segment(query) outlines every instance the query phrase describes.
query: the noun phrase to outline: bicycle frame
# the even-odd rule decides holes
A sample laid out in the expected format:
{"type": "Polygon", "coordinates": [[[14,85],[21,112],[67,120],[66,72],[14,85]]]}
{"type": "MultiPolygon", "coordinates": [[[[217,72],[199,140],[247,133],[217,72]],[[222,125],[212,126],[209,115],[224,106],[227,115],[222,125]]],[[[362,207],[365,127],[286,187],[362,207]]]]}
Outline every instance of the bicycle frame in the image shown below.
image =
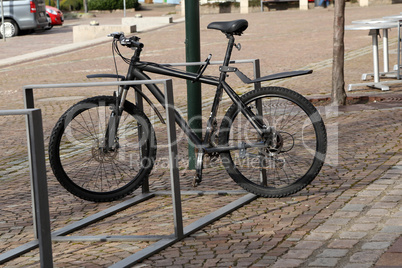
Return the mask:
{"type": "MultiPolygon", "coordinates": [[[[125,80],[152,80],[145,72],[160,74],[170,77],[174,77],[216,86],[217,87],[206,129],[204,139],[200,139],[181,116],[175,107],[175,121],[189,138],[196,148],[206,153],[221,152],[265,146],[275,144],[275,129],[265,125],[263,121],[250,110],[246,106],[241,99],[231,87],[225,81],[228,72],[234,72],[245,84],[257,83],[265,81],[309,74],[313,72],[310,70],[285,72],[270,75],[251,80],[242,73],[235,67],[229,67],[230,59],[233,48],[235,46],[235,39],[233,34],[226,34],[227,38],[229,39],[226,52],[222,66],[220,66],[220,77],[206,76],[202,75],[207,66],[201,67],[199,73],[186,72],[166,67],[158,63],[140,61],[140,56],[143,45],[138,42],[134,49],[134,54],[131,59],[126,77],[114,74],[101,74],[86,76],[90,78],[103,77],[120,79],[125,80]],[[220,101],[224,90],[239,110],[247,119],[265,143],[261,142],[254,144],[244,144],[236,146],[210,146],[209,142],[214,130],[214,125],[220,101]]],[[[118,90],[116,107],[119,107],[118,115],[123,109],[125,100],[130,86],[124,86],[118,90]]],[[[115,129],[106,134],[106,148],[113,148],[114,136],[117,131],[119,118],[116,118],[112,124],[112,130],[114,125],[115,129]]],[[[148,84],[146,86],[164,108],[165,96],[156,85],[148,84]]],[[[146,99],[162,120],[159,112],[148,98],[148,97],[134,87],[141,97],[146,99]]],[[[261,109],[260,104],[257,102],[257,113],[260,113],[261,109]]],[[[204,64],[209,65],[210,56],[204,64]]],[[[140,40],[136,38],[136,41],[140,40]]]]}
{"type": "MultiPolygon", "coordinates": [[[[176,122],[189,138],[196,148],[204,150],[207,153],[229,151],[229,150],[244,149],[250,146],[245,145],[228,147],[228,146],[211,147],[208,143],[212,134],[212,126],[216,117],[220,101],[223,91],[225,91],[231,99],[250,122],[260,136],[263,136],[267,130],[267,126],[257,118],[255,114],[248,109],[235,92],[225,81],[227,71],[222,67],[227,67],[230,61],[230,57],[234,43],[234,37],[230,35],[227,50],[223,64],[221,68],[221,72],[220,77],[203,76],[196,73],[186,72],[181,71],[165,67],[156,63],[144,62],[139,61],[139,55],[142,48],[137,48],[131,61],[125,80],[147,80],[152,79],[143,72],[149,72],[192,81],[196,80],[202,83],[216,86],[217,88],[211,110],[210,116],[208,120],[204,139],[199,138],[175,108],[175,118],[176,122]]],[[[155,97],[162,106],[164,106],[165,100],[164,95],[157,86],[152,85],[146,85],[149,90],[155,97]]],[[[122,96],[123,102],[129,87],[125,87],[119,96],[122,96]]]]}

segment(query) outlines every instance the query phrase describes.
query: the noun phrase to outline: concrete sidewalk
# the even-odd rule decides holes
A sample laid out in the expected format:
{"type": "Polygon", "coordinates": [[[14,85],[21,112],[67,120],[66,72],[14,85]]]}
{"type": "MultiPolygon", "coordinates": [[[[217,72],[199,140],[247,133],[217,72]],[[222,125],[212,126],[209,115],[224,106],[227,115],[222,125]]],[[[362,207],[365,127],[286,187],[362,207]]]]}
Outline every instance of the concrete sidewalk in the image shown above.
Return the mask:
{"type": "MultiPolygon", "coordinates": [[[[289,87],[313,99],[325,121],[330,141],[330,151],[327,163],[316,179],[304,190],[292,196],[279,199],[260,198],[144,261],[135,267],[401,267],[402,201],[401,86],[395,85],[387,92],[365,88],[348,94],[354,104],[337,109],[325,105],[331,86],[332,32],[333,10],[318,9],[306,11],[294,11],[268,12],[242,15],[238,14],[201,15],[202,58],[211,52],[214,60],[221,60],[226,46],[226,38],[218,31],[206,30],[206,25],[212,21],[245,18],[250,22],[244,35],[235,39],[243,45],[241,52],[234,51],[233,59],[246,58],[261,58],[262,75],[288,70],[313,68],[313,75],[264,84],[289,87]]],[[[27,166],[24,118],[3,116],[0,120],[0,133],[2,150],[0,176],[1,193],[0,236],[0,253],[16,247],[33,239],[29,181],[27,166]]],[[[83,82],[87,73],[114,73],[113,60],[109,43],[98,43],[82,49],[70,51],[40,59],[0,68],[0,109],[23,108],[21,86],[29,84],[83,82]]],[[[172,204],[170,196],[158,195],[150,200],[74,233],[74,235],[164,235],[173,232],[172,204]]],[[[219,163],[212,163],[205,169],[203,182],[196,190],[206,192],[202,195],[191,195],[193,171],[188,171],[184,160],[180,166],[184,221],[186,225],[238,198],[239,194],[220,195],[216,192],[243,193],[224,171],[219,163]]],[[[154,243],[126,241],[115,242],[62,241],[52,243],[55,267],[107,267],[154,243]]],[[[66,192],[58,183],[49,169],[48,176],[52,230],[56,230],[66,225],[119,203],[115,202],[97,204],[81,200],[66,192]]],[[[161,62],[184,62],[184,23],[175,23],[168,27],[139,34],[145,45],[142,60],[161,62]]],[[[113,89],[74,88],[66,90],[35,90],[36,106],[42,109],[45,140],[46,144],[53,126],[58,118],[69,106],[86,97],[113,93],[113,89]]],[[[370,72],[372,67],[371,37],[363,32],[345,32],[345,84],[358,82],[362,73],[370,72]]],[[[158,162],[150,177],[151,191],[169,191],[169,171],[166,166],[167,150],[161,146],[158,150],[158,162]]],[[[402,5],[392,5],[363,8],[347,8],[347,24],[353,20],[380,17],[399,13],[402,5]]],[[[38,250],[34,250],[7,263],[2,267],[39,267],[38,250]]],[[[185,112],[185,82],[174,80],[176,104],[185,112]]],[[[396,31],[390,31],[390,63],[395,62],[396,31]]],[[[165,126],[155,125],[158,144],[166,144],[165,126]]],[[[186,141],[182,140],[179,146],[179,158],[186,160],[186,141]]],[[[204,104],[213,96],[213,89],[203,87],[204,104]]],[[[127,66],[118,61],[119,73],[123,73],[127,66]]],[[[240,69],[249,76],[252,72],[248,65],[240,69]]],[[[235,89],[241,92],[251,89],[239,84],[235,89]]],[[[235,84],[239,81],[231,77],[229,82],[235,84]]],[[[122,51],[127,57],[131,51],[122,51]]]]}
{"type": "MultiPolygon", "coordinates": [[[[89,13],[89,15],[78,18],[67,18],[62,26],[54,26],[51,30],[28,33],[12,38],[0,41],[0,47],[3,53],[0,56],[0,68],[47,57],[61,54],[107,42],[111,40],[107,35],[97,39],[79,42],[73,42],[73,27],[80,25],[89,25],[91,21],[96,21],[101,25],[121,25],[124,14],[120,10],[113,13],[101,12],[89,13]],[[15,49],[16,46],[20,49],[15,49]]],[[[126,19],[139,14],[145,17],[168,16],[173,18],[176,24],[185,20],[180,16],[175,14],[175,5],[149,5],[143,4],[143,10],[137,11],[128,10],[126,13],[126,19]]],[[[145,32],[166,26],[151,25],[143,27],[141,32],[145,32]]],[[[71,17],[71,15],[66,16],[71,17]]]]}

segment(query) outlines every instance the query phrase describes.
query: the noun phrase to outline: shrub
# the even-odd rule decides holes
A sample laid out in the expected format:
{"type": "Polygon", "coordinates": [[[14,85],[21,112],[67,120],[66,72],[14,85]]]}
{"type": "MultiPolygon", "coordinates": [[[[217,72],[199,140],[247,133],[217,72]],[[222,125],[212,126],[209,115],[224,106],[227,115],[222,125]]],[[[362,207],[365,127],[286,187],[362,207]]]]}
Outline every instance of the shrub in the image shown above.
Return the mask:
{"type": "MultiPolygon", "coordinates": [[[[81,0],[62,0],[59,2],[60,8],[60,10],[67,11],[77,11],[82,9],[83,7],[83,1],[81,0]]],[[[56,6],[56,0],[51,0],[51,6],[57,7],[56,6]]]]}
{"type": "MultiPolygon", "coordinates": [[[[89,0],[88,3],[88,9],[91,10],[108,10],[123,9],[124,5],[123,0],[89,0]]],[[[126,8],[129,9],[131,8],[138,9],[139,5],[138,0],[126,0],[126,8]]]]}

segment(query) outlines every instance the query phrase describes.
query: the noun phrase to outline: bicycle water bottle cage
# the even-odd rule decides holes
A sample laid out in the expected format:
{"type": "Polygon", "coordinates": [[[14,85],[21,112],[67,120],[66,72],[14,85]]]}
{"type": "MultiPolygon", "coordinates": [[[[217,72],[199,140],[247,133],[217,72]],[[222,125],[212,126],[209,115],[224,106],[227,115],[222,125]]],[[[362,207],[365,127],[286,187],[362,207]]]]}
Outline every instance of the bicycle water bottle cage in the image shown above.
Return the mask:
{"type": "Polygon", "coordinates": [[[207,27],[207,29],[214,29],[219,30],[226,34],[227,35],[241,35],[248,27],[248,21],[244,19],[238,19],[240,20],[228,21],[218,22],[214,22],[210,23],[207,27]]]}
{"type": "Polygon", "coordinates": [[[200,78],[206,69],[207,67],[210,63],[210,59],[212,58],[212,54],[209,54],[209,55],[205,61],[205,64],[201,65],[198,71],[197,72],[197,77],[191,82],[193,83],[197,82],[200,78]]]}

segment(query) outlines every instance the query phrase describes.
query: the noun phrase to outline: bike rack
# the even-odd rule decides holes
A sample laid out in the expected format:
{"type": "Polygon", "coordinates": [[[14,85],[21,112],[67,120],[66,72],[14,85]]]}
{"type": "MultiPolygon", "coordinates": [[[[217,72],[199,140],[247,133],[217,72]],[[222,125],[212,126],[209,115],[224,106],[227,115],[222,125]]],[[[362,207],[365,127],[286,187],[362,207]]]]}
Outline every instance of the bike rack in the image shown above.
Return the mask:
{"type": "MultiPolygon", "coordinates": [[[[164,87],[168,137],[169,151],[169,162],[171,182],[171,192],[173,205],[174,227],[174,234],[161,236],[154,235],[138,236],[75,236],[61,237],[73,232],[117,213],[127,208],[140,203],[155,196],[155,193],[149,192],[148,182],[145,182],[142,187],[142,194],[122,202],[116,205],[50,233],[50,223],[48,229],[43,231],[43,237],[47,237],[47,255],[42,255],[42,249],[40,258],[41,262],[41,267],[52,267],[51,240],[56,241],[121,241],[125,240],[138,241],[157,241],[157,242],[111,266],[115,268],[128,267],[143,260],[192,234],[206,226],[258,198],[253,194],[247,194],[187,226],[183,226],[180,186],[177,153],[173,90],[171,79],[145,80],[105,82],[27,85],[23,87],[25,108],[29,110],[34,110],[34,96],[33,89],[85,87],[132,85],[162,84],[164,87]]],[[[46,204],[40,203],[34,208],[37,217],[49,223],[49,207],[47,202],[46,204]],[[44,218],[38,216],[40,212],[47,214],[44,218]]],[[[13,259],[37,247],[38,243],[30,242],[20,247],[26,250],[18,249],[8,251],[13,251],[13,255],[2,262],[13,259]]],[[[259,59],[253,60],[242,60],[232,61],[229,63],[253,63],[255,79],[260,77],[260,72],[259,59]]],[[[33,192],[34,199],[45,196],[46,202],[48,199],[47,188],[47,184],[41,187],[42,193],[33,192]],[[43,195],[43,189],[47,191],[43,195]]],[[[203,62],[196,63],[174,63],[168,65],[175,66],[200,65],[206,64],[203,62]]],[[[136,94],[136,104],[142,109],[142,100],[140,96],[136,94]]],[[[259,88],[261,83],[255,83],[255,88],[259,88]]],[[[209,64],[222,64],[222,62],[212,62],[209,64]]],[[[46,174],[45,166],[41,173],[46,174]]],[[[33,162],[37,161],[36,157],[32,157],[33,162]]],[[[42,141],[43,143],[43,131],[41,127],[42,141]]],[[[2,256],[9,253],[0,255],[0,265],[2,256]]]]}
{"type": "Polygon", "coordinates": [[[21,109],[19,110],[4,110],[0,111],[0,116],[21,115],[27,115],[26,123],[27,129],[28,152],[30,165],[30,174],[33,216],[33,222],[36,240],[30,242],[16,248],[8,251],[0,255],[0,265],[35,248],[39,247],[41,267],[53,267],[50,227],[48,195],[46,172],[45,156],[41,109],[21,109]]]}

